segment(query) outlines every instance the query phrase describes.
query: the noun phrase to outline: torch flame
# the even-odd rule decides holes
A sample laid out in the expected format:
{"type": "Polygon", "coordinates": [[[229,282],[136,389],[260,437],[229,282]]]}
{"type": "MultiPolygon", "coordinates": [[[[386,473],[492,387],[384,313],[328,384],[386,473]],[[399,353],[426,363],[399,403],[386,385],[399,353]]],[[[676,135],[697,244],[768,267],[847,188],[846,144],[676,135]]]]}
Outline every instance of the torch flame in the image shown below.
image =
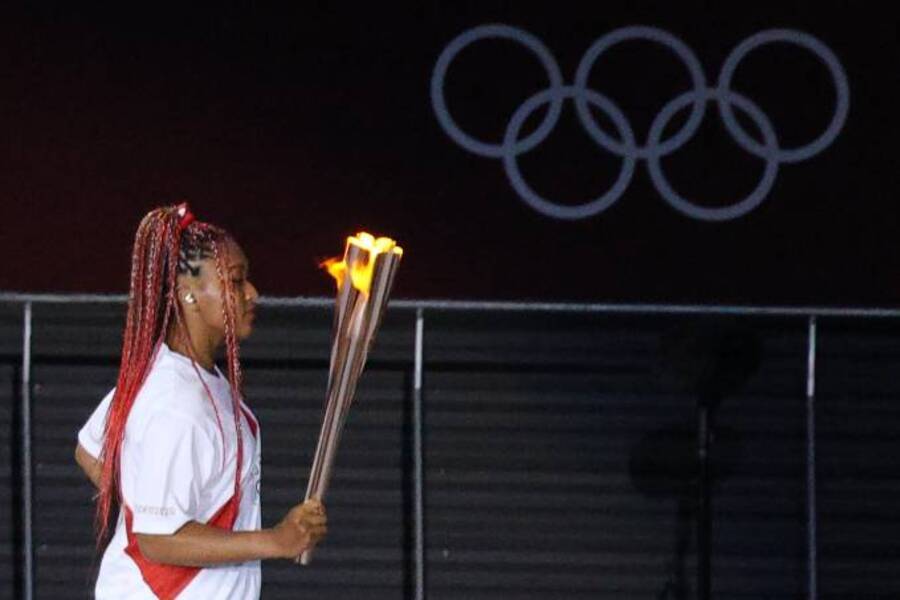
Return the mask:
{"type": "Polygon", "coordinates": [[[403,251],[393,239],[385,237],[376,237],[366,232],[360,232],[355,236],[347,237],[347,244],[366,250],[368,258],[365,262],[354,262],[349,265],[345,261],[334,258],[327,260],[321,265],[337,282],[339,289],[343,284],[348,269],[353,287],[362,293],[369,294],[375,263],[378,254],[391,253],[402,255],[403,251]]]}
{"type": "Polygon", "coordinates": [[[340,283],[343,279],[346,269],[346,265],[343,261],[339,261],[335,258],[330,258],[323,262],[320,266],[328,271],[329,274],[340,283]]]}

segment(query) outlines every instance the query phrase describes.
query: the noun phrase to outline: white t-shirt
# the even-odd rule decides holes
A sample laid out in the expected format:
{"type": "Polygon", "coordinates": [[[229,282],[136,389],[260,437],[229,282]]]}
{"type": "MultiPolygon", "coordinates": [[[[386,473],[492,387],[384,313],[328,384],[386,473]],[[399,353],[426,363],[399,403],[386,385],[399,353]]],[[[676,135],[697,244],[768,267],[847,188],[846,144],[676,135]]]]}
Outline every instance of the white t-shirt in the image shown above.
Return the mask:
{"type": "MultiPolygon", "coordinates": [[[[197,366],[215,402],[214,408],[189,358],[174,352],[163,344],[128,416],[121,456],[121,487],[124,501],[111,542],[104,553],[95,589],[96,599],[139,600],[157,598],[146,578],[158,577],[151,568],[140,569],[137,562],[127,551],[129,533],[172,534],[189,521],[208,523],[234,496],[237,440],[229,381],[216,366],[216,376],[197,366]]],[[[260,597],[261,573],[259,560],[245,563],[201,568],[176,597],[180,600],[246,600],[260,597]]],[[[259,486],[260,476],[260,443],[258,423],[246,405],[242,405],[243,464],[241,482],[241,500],[232,530],[258,530],[261,525],[259,486]]],[[[96,458],[101,452],[106,414],[113,395],[112,390],[103,400],[78,435],[79,443],[96,458]]]]}

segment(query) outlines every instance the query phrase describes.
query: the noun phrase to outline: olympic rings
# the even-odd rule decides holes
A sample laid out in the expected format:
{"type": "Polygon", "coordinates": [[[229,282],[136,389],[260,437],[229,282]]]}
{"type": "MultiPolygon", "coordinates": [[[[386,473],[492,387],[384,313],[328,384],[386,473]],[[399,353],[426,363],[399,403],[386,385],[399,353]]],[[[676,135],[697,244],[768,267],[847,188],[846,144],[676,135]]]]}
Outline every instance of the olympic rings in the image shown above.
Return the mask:
{"type": "Polygon", "coordinates": [[[553,55],[539,39],[522,30],[504,25],[484,25],[465,32],[453,40],[444,50],[437,61],[431,83],[431,97],[436,114],[444,130],[461,146],[473,153],[490,158],[499,158],[510,150],[521,153],[531,149],[543,141],[556,125],[562,109],[562,98],[554,98],[547,114],[538,129],[521,142],[516,141],[509,150],[502,145],[483,142],[465,133],[456,125],[447,108],[443,92],[443,85],[448,67],[457,54],[467,46],[478,40],[493,38],[507,39],[518,42],[536,54],[547,73],[551,90],[559,89],[563,84],[562,73],[553,55]]]}
{"type": "Polygon", "coordinates": [[[469,29],[452,40],[439,56],[432,75],[430,87],[432,105],[441,128],[460,146],[476,155],[501,159],[513,189],[533,209],[552,218],[571,220],[587,218],[605,210],[623,196],[632,178],[636,162],[645,159],[653,186],[669,205],[691,218],[708,221],[725,221],[743,216],[761,204],[771,190],[781,164],[799,162],[814,157],[831,145],[844,126],[849,111],[850,95],[847,76],[838,58],[825,44],[808,33],[786,29],[765,30],[750,36],[735,47],[724,62],[715,87],[708,87],[700,60],[685,43],[667,31],[655,27],[633,26],[616,29],[595,40],[579,62],[573,85],[564,85],[560,68],[552,54],[538,38],[518,28],[501,24],[489,24],[469,29]],[[549,86],[525,100],[510,117],[502,142],[492,143],[480,140],[463,131],[450,114],[444,93],[444,85],[448,69],[458,53],[475,42],[492,38],[511,40],[525,47],[537,56],[547,75],[549,86]],[[812,53],[827,67],[836,89],[836,103],[833,115],[825,131],[808,144],[794,148],[781,148],[772,122],[759,106],[730,87],[735,72],[743,59],[754,50],[770,43],[786,43],[798,46],[812,53]],[[563,101],[573,99],[578,118],[586,132],[600,148],[622,159],[622,166],[612,187],[600,197],[580,205],[558,204],[540,196],[525,181],[518,167],[518,156],[541,144],[554,129],[560,117],[563,101]],[[673,189],[662,170],[661,159],[683,147],[698,131],[710,101],[715,102],[726,129],[741,148],[765,161],[765,169],[755,189],[743,199],[721,207],[704,207],[687,200],[673,189]],[[632,40],[650,41],[666,47],[683,63],[694,87],[668,102],[654,118],[644,145],[637,144],[633,128],[624,113],[608,96],[587,87],[591,70],[599,57],[616,44],[632,40]],[[533,112],[544,105],[548,106],[547,113],[535,131],[523,138],[519,138],[523,124],[533,112]],[[675,114],[689,106],[691,114],[678,132],[663,140],[664,129],[675,114]],[[741,110],[753,121],[763,137],[763,144],[746,133],[735,116],[734,108],[741,110]],[[591,112],[591,107],[601,110],[612,122],[618,134],[618,140],[602,130],[591,112]]]}
{"type": "MultiPolygon", "coordinates": [[[[585,218],[603,211],[620,198],[629,184],[634,171],[635,159],[628,156],[625,157],[618,177],[612,188],[599,198],[585,204],[575,206],[561,205],[546,201],[529,186],[522,177],[517,164],[517,152],[505,152],[503,156],[504,167],[513,186],[523,200],[536,210],[546,215],[567,219],[576,219],[585,218]]],[[[625,140],[626,147],[633,148],[635,143],[633,134],[624,115],[611,100],[592,90],[572,86],[539,92],[524,102],[517,110],[511,118],[504,137],[503,148],[514,144],[523,124],[532,113],[543,104],[568,97],[573,97],[578,101],[598,107],[611,117],[619,133],[625,140]]]]}

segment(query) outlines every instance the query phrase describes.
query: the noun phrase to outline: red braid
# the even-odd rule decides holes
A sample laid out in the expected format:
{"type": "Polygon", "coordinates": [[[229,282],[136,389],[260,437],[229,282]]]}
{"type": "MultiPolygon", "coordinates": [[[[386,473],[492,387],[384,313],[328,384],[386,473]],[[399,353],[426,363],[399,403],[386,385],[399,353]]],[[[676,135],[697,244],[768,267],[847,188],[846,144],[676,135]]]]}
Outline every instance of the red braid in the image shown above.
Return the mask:
{"type": "Polygon", "coordinates": [[[237,433],[237,453],[236,466],[238,477],[235,478],[235,495],[237,499],[237,504],[240,505],[240,476],[243,459],[243,448],[240,422],[242,411],[240,407],[243,381],[239,358],[239,349],[236,333],[234,295],[233,283],[227,273],[225,240],[218,239],[213,242],[213,249],[217,274],[223,286],[224,301],[223,306],[223,320],[224,326],[229,379],[232,389],[232,405],[235,429],[237,433]]]}
{"type": "MultiPolygon", "coordinates": [[[[234,290],[223,263],[228,234],[212,225],[186,219],[179,215],[178,207],[167,207],[154,210],[147,214],[138,227],[135,238],[132,259],[129,297],[117,385],[106,420],[103,445],[100,458],[102,471],[96,511],[96,523],[98,547],[107,541],[114,507],[121,503],[120,472],[122,446],[127,420],[136,397],[148,375],[174,315],[176,333],[190,352],[193,365],[215,410],[216,405],[200,374],[180,303],[176,300],[177,278],[181,266],[179,262],[183,243],[211,245],[215,258],[216,270],[224,293],[223,312],[229,376],[238,441],[237,452],[237,471],[239,475],[243,458],[240,423],[240,409],[242,381],[235,327],[234,290]]],[[[218,424],[224,440],[224,431],[216,408],[218,424]]]]}

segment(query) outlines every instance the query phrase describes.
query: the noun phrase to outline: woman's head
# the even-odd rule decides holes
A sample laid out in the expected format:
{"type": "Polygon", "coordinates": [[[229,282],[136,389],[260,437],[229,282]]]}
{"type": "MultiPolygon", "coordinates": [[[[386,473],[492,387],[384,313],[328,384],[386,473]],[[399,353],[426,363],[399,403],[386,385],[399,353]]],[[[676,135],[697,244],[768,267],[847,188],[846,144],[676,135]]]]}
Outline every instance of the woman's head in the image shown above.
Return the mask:
{"type": "Polygon", "coordinates": [[[194,222],[187,226],[181,235],[176,284],[176,294],[186,325],[193,336],[202,335],[215,341],[215,347],[225,341],[230,306],[233,310],[234,335],[239,340],[246,339],[252,331],[258,292],[249,279],[249,263],[242,249],[232,237],[216,230],[205,229],[194,222]]]}
{"type": "Polygon", "coordinates": [[[108,413],[101,456],[102,474],[97,509],[98,542],[104,541],[108,532],[113,505],[119,500],[119,474],[121,451],[128,414],[162,343],[178,344],[196,361],[195,347],[213,349],[225,345],[236,427],[238,418],[242,381],[237,342],[251,333],[257,291],[247,278],[249,265],[241,248],[227,232],[210,224],[195,220],[186,204],[155,209],[146,215],[138,226],[133,247],[129,297],[119,373],[115,393],[108,413]]]}

